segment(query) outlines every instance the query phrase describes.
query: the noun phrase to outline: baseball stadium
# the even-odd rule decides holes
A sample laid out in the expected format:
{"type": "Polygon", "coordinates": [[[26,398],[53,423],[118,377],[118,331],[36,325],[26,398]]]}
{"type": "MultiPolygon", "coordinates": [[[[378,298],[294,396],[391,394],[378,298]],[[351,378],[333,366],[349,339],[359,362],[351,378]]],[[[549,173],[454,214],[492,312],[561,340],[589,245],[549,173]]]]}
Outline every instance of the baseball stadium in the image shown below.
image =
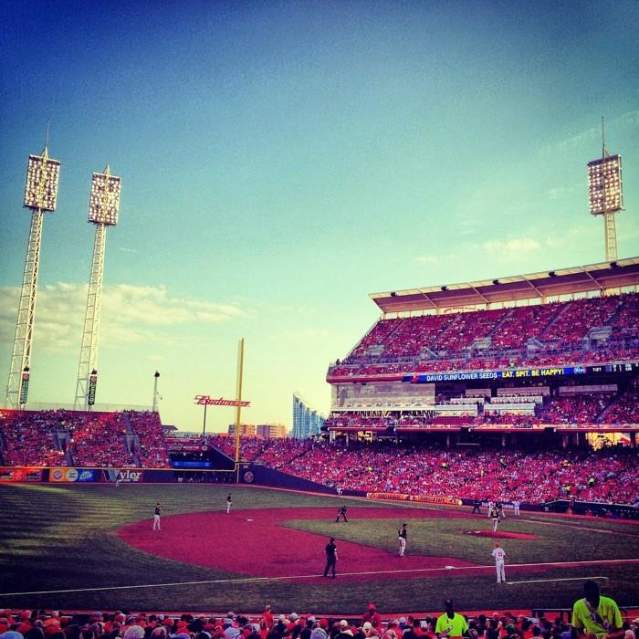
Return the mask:
{"type": "Polygon", "coordinates": [[[174,3],[76,6],[66,1],[51,5],[35,1],[7,9],[7,90],[8,147],[0,156],[0,202],[27,215],[2,219],[0,346],[7,344],[7,381],[0,411],[0,639],[636,639],[639,628],[639,264],[636,220],[637,184],[637,94],[628,84],[638,60],[634,3],[539,3],[539,12],[521,3],[174,3]],[[37,110],[23,104],[45,77],[52,90],[37,110]],[[232,423],[207,428],[207,410],[232,409],[232,423]],[[88,215],[58,223],[57,210],[77,211],[88,190],[88,215]],[[563,47],[582,26],[591,39],[581,64],[582,42],[563,47]],[[73,404],[62,402],[61,386],[72,374],[73,404]],[[583,80],[586,66],[618,87],[583,80]],[[90,257],[88,281],[75,278],[83,254],[90,257]],[[610,107],[614,146],[598,108],[610,107]],[[48,121],[44,146],[28,132],[48,121]],[[100,156],[113,158],[80,185],[100,156]],[[120,238],[107,259],[107,235],[120,238]],[[293,388],[297,384],[314,398],[308,403],[293,388]]]}

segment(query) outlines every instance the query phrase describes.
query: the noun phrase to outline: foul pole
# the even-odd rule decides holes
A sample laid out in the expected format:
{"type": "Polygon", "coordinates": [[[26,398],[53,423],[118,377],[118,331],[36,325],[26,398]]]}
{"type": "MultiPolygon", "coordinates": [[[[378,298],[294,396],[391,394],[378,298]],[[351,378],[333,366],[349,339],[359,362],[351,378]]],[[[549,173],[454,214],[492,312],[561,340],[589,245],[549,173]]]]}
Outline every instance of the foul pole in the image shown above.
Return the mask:
{"type": "Polygon", "coordinates": [[[236,399],[237,403],[236,408],[235,435],[235,459],[236,483],[239,483],[240,463],[240,433],[241,415],[242,397],[243,375],[244,345],[244,338],[241,338],[238,345],[237,383],[236,386],[236,399]]]}
{"type": "Polygon", "coordinates": [[[5,405],[10,408],[22,408],[27,404],[31,362],[31,354],[35,316],[39,264],[44,213],[55,211],[59,179],[60,162],[49,158],[46,145],[41,156],[29,155],[28,162],[24,202],[23,206],[31,210],[31,222],[25,257],[21,290],[10,367],[5,396],[5,405]]]}

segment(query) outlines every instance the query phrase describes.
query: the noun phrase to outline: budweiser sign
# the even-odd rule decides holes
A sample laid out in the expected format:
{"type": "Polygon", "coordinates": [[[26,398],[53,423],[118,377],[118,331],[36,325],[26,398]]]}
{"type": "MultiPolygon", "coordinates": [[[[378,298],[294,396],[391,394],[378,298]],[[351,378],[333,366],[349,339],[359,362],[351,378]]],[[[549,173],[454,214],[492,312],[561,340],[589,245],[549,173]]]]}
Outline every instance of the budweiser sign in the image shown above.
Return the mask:
{"type": "Polygon", "coordinates": [[[250,401],[242,400],[231,400],[223,399],[222,397],[218,398],[213,398],[207,395],[196,395],[194,399],[197,405],[213,405],[218,406],[241,407],[250,407],[250,401]]]}

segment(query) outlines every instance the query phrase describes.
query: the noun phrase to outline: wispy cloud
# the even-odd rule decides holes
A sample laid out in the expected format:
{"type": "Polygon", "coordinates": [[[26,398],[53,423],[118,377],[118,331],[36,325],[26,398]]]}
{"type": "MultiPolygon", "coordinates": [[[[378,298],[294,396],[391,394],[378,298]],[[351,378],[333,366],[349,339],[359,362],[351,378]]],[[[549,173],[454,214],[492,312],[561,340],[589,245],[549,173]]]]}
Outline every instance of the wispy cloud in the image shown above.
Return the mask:
{"type": "Polygon", "coordinates": [[[546,194],[548,199],[554,201],[560,200],[566,197],[572,196],[577,190],[575,186],[559,186],[557,187],[553,187],[547,190],[546,194]]]}
{"type": "Polygon", "coordinates": [[[439,262],[439,258],[437,256],[433,255],[421,255],[414,258],[416,262],[423,264],[435,264],[439,262]]]}
{"type": "Polygon", "coordinates": [[[531,237],[524,237],[520,238],[512,238],[504,240],[492,240],[481,243],[481,249],[485,252],[491,255],[508,257],[531,253],[540,249],[541,245],[537,240],[531,237]]]}
{"type": "MultiPolygon", "coordinates": [[[[161,330],[176,325],[220,323],[245,316],[250,312],[235,304],[219,303],[172,295],[165,286],[151,287],[120,284],[104,288],[102,298],[101,337],[114,345],[167,339],[161,330]]],[[[40,287],[38,296],[35,338],[51,350],[60,350],[79,345],[84,317],[87,291],[87,285],[61,283],[40,287]]],[[[7,342],[13,338],[19,295],[19,289],[12,287],[0,287],[0,341],[7,342]]]]}

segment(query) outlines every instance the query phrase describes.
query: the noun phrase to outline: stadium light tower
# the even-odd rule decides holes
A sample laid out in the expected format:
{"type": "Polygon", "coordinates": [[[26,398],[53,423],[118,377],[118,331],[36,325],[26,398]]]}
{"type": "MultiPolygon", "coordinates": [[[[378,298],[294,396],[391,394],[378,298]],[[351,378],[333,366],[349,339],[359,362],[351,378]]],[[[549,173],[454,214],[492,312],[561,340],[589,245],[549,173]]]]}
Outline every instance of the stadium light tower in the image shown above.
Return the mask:
{"type": "Polygon", "coordinates": [[[24,201],[24,207],[31,210],[31,222],[25,258],[22,285],[19,302],[14,341],[5,398],[5,406],[13,408],[23,407],[27,403],[28,389],[31,366],[31,353],[36,304],[37,284],[44,213],[55,211],[57,200],[60,166],[60,162],[49,157],[46,145],[41,155],[29,155],[24,201]]]}
{"type": "Polygon", "coordinates": [[[117,224],[120,202],[121,182],[120,177],[112,176],[108,164],[103,173],[93,173],[89,207],[88,221],[94,224],[96,228],[87,300],[74,403],[74,408],[88,410],[94,404],[97,384],[97,358],[102,285],[103,281],[106,235],[106,228],[117,224]]]}
{"type": "Polygon", "coordinates": [[[602,157],[588,163],[589,195],[590,212],[594,216],[602,215],[604,219],[605,245],[605,259],[609,262],[617,259],[616,214],[623,209],[622,172],[622,163],[620,154],[610,156],[606,146],[604,120],[602,116],[602,157]]]}

